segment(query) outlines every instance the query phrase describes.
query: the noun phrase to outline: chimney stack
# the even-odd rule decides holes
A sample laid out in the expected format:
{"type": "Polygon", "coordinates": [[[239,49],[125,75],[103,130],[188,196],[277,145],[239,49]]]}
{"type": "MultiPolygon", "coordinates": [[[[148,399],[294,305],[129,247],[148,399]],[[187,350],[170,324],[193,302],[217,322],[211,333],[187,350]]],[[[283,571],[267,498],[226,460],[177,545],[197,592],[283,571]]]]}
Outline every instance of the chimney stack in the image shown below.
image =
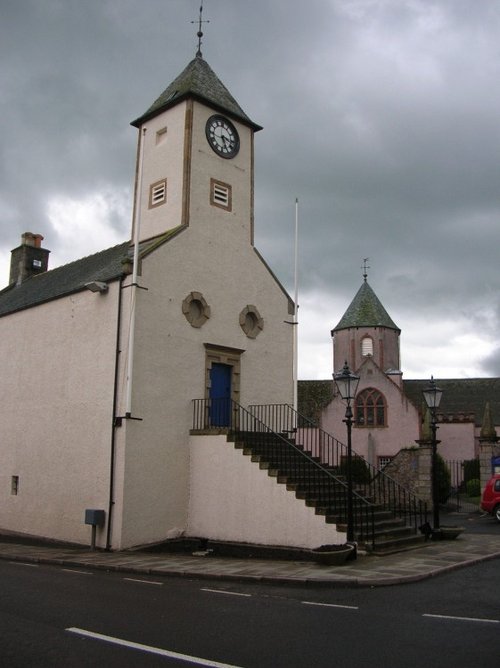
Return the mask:
{"type": "Polygon", "coordinates": [[[40,234],[34,234],[30,232],[25,232],[22,236],[21,245],[11,251],[11,260],[9,284],[19,285],[32,276],[41,273],[46,272],[48,268],[48,259],[50,251],[41,247],[41,243],[44,237],[40,234]]]}

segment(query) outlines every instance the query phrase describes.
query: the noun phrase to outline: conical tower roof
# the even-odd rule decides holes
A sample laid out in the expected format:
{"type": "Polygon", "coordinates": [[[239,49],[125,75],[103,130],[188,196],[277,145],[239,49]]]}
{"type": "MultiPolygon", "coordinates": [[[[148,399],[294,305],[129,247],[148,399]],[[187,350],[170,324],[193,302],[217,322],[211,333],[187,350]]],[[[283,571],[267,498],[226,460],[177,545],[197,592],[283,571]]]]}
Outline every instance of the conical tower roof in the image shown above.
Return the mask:
{"type": "Polygon", "coordinates": [[[331,332],[356,327],[383,327],[401,332],[391,318],[374,292],[365,279],[359,290],[338,324],[331,332]]]}
{"type": "Polygon", "coordinates": [[[225,86],[220,80],[205,60],[200,56],[196,56],[181,73],[164,91],[143,115],[131,123],[138,128],[143,123],[189,97],[196,99],[208,105],[216,110],[227,114],[257,130],[263,129],[259,125],[255,124],[245,113],[225,86]]]}

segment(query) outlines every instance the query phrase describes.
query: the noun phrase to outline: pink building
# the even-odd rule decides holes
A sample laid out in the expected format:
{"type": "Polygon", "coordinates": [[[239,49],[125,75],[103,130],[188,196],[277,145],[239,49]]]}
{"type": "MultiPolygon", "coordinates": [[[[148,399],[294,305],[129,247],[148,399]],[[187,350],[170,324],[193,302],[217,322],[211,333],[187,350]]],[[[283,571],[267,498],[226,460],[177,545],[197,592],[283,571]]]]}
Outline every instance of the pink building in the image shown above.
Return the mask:
{"type": "MultiPolygon", "coordinates": [[[[365,275],[363,283],[346,311],[332,331],[334,360],[334,371],[340,370],[345,362],[360,378],[356,399],[353,406],[355,424],[352,433],[353,450],[374,466],[381,468],[403,448],[416,447],[416,442],[421,436],[421,425],[423,418],[423,391],[429,380],[404,380],[400,365],[400,331],[369,284],[365,275]]],[[[500,378],[478,379],[437,379],[438,384],[444,391],[439,411],[438,450],[445,460],[460,461],[477,457],[480,431],[487,401],[490,405],[493,423],[500,426],[500,378]]],[[[336,395],[333,380],[319,381],[300,381],[299,386],[299,411],[316,420],[323,429],[341,441],[345,441],[346,433],[343,421],[346,407],[340,396],[336,395]]]]}

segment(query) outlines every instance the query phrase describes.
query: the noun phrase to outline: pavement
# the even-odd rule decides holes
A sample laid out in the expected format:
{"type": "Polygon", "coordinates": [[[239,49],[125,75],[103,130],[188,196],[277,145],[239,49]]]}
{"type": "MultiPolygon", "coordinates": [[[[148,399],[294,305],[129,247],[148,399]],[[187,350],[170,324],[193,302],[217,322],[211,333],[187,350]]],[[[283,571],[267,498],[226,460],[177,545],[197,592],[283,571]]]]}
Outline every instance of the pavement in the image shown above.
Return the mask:
{"type": "Polygon", "coordinates": [[[268,559],[215,557],[206,552],[187,554],[133,550],[109,552],[76,546],[48,544],[38,541],[16,542],[16,536],[0,536],[0,559],[16,562],[59,565],[66,568],[91,569],[138,574],[145,576],[170,576],[258,583],[279,583],[284,584],[355,587],[364,586],[384,586],[414,582],[479,563],[486,560],[500,558],[500,525],[492,517],[476,513],[446,518],[446,523],[464,527],[464,532],[454,540],[430,541],[417,548],[389,555],[381,556],[359,553],[357,560],[348,562],[341,566],[327,566],[305,561],[291,561],[268,559]]]}

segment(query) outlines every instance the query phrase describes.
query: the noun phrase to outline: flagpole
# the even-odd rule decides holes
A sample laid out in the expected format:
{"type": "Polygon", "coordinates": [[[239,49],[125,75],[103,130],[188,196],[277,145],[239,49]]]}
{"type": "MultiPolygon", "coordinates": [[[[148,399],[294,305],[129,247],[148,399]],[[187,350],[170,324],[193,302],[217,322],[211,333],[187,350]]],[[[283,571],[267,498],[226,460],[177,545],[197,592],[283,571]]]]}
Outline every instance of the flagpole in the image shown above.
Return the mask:
{"type": "Polygon", "coordinates": [[[298,225],[299,221],[298,212],[298,198],[295,199],[295,240],[294,263],[294,306],[293,329],[293,407],[295,412],[297,412],[298,406],[298,225]]]}
{"type": "Polygon", "coordinates": [[[142,189],[142,182],[144,151],[144,147],[146,128],[143,128],[142,137],[140,137],[139,162],[135,208],[134,237],[133,271],[132,272],[130,317],[129,324],[128,353],[128,357],[126,383],[126,409],[125,414],[128,419],[132,414],[132,381],[134,354],[135,330],[135,317],[137,290],[139,255],[140,229],[142,189]]]}

